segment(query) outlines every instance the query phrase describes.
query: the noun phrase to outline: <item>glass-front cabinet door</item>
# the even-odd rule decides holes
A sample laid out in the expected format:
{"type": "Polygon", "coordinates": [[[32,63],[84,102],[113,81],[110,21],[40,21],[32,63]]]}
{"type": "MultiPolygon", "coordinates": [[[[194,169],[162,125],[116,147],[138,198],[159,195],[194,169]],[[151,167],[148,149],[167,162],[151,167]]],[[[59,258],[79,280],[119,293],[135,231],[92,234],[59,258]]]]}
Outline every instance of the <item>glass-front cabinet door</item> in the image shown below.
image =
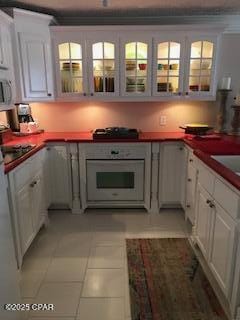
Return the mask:
{"type": "Polygon", "coordinates": [[[184,65],[182,62],[184,42],[180,40],[170,40],[164,41],[165,40],[154,39],[154,52],[153,75],[153,96],[171,96],[175,95],[180,96],[182,95],[183,87],[183,69],[184,65]]]}
{"type": "Polygon", "coordinates": [[[123,56],[122,67],[123,68],[122,73],[121,82],[122,88],[121,92],[123,96],[150,96],[151,94],[151,57],[151,43],[148,41],[144,41],[126,41],[122,42],[122,58],[123,56]]]}
{"type": "Polygon", "coordinates": [[[84,44],[74,41],[65,42],[57,43],[56,48],[58,56],[58,63],[57,67],[58,81],[57,85],[58,87],[58,94],[63,97],[64,96],[85,96],[87,91],[86,72],[85,65],[84,48],[84,44]]]}
{"type": "Polygon", "coordinates": [[[214,83],[215,77],[215,59],[216,43],[216,39],[212,38],[199,38],[201,39],[192,40],[192,39],[188,41],[188,62],[186,76],[186,90],[185,94],[191,96],[209,96],[214,94],[216,88],[216,84],[214,83]]]}
{"type": "Polygon", "coordinates": [[[89,71],[89,76],[90,96],[115,96],[119,95],[119,67],[118,48],[118,44],[113,41],[100,41],[92,42],[88,41],[88,47],[90,60],[89,71]]]}

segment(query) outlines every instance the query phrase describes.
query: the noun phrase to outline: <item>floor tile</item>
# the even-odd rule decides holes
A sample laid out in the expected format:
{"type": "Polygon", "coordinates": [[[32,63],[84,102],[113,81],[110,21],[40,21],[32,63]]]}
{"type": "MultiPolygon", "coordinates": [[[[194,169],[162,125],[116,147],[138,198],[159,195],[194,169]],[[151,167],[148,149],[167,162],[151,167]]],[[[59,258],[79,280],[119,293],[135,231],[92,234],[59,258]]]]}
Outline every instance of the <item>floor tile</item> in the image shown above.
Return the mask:
{"type": "Polygon", "coordinates": [[[52,259],[45,277],[44,281],[50,282],[53,281],[65,282],[70,282],[74,281],[79,282],[83,281],[86,269],[87,263],[87,258],[69,257],[63,257],[65,258],[59,257],[55,257],[52,259]]]}
{"type": "Polygon", "coordinates": [[[35,300],[34,298],[34,303],[52,303],[54,306],[54,311],[31,311],[30,314],[31,316],[54,317],[62,316],[69,317],[75,317],[77,310],[82,287],[82,283],[43,283],[35,300]]]}
{"type": "Polygon", "coordinates": [[[20,288],[20,294],[22,298],[32,298],[36,296],[40,287],[40,286],[45,274],[44,272],[38,272],[32,271],[34,272],[25,272],[21,274],[20,283],[19,282],[20,288]]]}
{"type": "Polygon", "coordinates": [[[63,236],[58,245],[54,253],[54,256],[67,257],[79,257],[86,258],[89,256],[92,238],[87,232],[80,232],[78,233],[69,234],[64,236],[63,236]]]}
{"type": "Polygon", "coordinates": [[[122,298],[81,298],[80,301],[79,309],[78,313],[77,320],[124,320],[124,299],[122,298]]]}
{"type": "Polygon", "coordinates": [[[109,246],[99,246],[91,249],[91,252],[88,263],[88,268],[122,268],[124,267],[125,247],[109,246]]]}
{"type": "Polygon", "coordinates": [[[82,293],[82,297],[124,297],[124,271],[121,269],[87,269],[82,293]]]}
{"type": "Polygon", "coordinates": [[[41,317],[30,317],[32,318],[28,318],[28,320],[75,320],[75,318],[70,317],[72,318],[67,317],[67,318],[65,317],[61,318],[63,317],[59,318],[53,317],[46,317],[48,318],[44,317],[45,318],[41,317]]]}
{"type": "Polygon", "coordinates": [[[109,230],[103,230],[99,231],[96,231],[93,236],[92,246],[121,246],[125,245],[125,233],[120,231],[121,232],[109,230]]]}

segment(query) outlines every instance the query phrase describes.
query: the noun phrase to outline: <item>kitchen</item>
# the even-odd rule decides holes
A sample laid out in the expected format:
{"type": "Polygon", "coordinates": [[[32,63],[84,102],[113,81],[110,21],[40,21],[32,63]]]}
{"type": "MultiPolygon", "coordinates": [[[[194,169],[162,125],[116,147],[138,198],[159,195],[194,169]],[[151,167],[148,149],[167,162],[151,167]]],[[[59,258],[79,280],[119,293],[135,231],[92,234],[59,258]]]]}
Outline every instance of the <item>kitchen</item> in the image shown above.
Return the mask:
{"type": "Polygon", "coordinates": [[[167,319],[182,317],[193,318],[195,311],[199,316],[216,319],[239,319],[240,283],[239,219],[240,207],[240,150],[239,127],[240,81],[238,69],[240,43],[239,8],[220,8],[218,13],[208,6],[204,15],[200,9],[183,6],[182,11],[191,13],[180,16],[171,14],[163,16],[160,6],[155,15],[150,6],[144,11],[122,8],[117,16],[118,5],[107,1],[86,5],[72,1],[61,10],[56,0],[46,5],[40,1],[2,1],[0,15],[0,98],[1,148],[5,162],[1,169],[1,228],[1,258],[1,282],[12,288],[9,293],[1,290],[1,318],[6,319],[124,319],[158,319],[159,314],[167,319]],[[203,281],[207,291],[201,291],[199,284],[181,281],[184,268],[193,270],[196,281],[203,281]],[[183,262],[191,264],[181,267],[181,257],[192,257],[183,262]],[[179,283],[188,288],[179,295],[179,283]],[[49,304],[49,310],[36,310],[44,304],[49,304]],[[182,310],[178,301],[184,301],[187,310],[182,310]],[[172,256],[178,257],[173,268],[172,256]],[[188,304],[193,299],[196,306],[188,304]],[[155,299],[159,295],[165,299],[155,299]],[[193,124],[181,129],[186,124],[193,124]]]}

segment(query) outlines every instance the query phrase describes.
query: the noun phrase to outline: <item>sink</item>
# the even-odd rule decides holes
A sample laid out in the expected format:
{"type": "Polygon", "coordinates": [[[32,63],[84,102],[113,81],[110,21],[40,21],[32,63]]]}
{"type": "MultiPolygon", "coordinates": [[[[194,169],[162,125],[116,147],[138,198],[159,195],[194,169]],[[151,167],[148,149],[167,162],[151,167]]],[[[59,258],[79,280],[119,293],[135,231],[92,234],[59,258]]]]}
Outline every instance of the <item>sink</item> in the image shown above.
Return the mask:
{"type": "Polygon", "coordinates": [[[210,156],[214,159],[220,163],[236,173],[236,174],[240,176],[240,155],[213,155],[215,156],[210,156]]]}

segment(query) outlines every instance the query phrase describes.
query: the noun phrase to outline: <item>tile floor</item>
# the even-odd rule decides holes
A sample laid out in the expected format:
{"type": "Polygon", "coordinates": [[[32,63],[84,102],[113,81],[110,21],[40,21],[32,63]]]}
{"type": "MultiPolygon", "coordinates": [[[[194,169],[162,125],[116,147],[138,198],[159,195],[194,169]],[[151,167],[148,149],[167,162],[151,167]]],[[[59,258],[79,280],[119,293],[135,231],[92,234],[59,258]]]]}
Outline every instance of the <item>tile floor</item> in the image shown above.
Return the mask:
{"type": "Polygon", "coordinates": [[[130,320],[130,309],[127,266],[125,244],[125,238],[185,237],[187,233],[182,210],[169,210],[165,209],[159,214],[149,214],[139,210],[97,210],[92,210],[82,215],[72,215],[68,212],[54,211],[50,212],[50,224],[48,228],[43,228],[37,236],[25,257],[22,269],[20,285],[23,302],[28,303],[52,303],[56,306],[54,311],[32,312],[24,314],[24,318],[30,320],[52,320],[56,319],[65,320],[130,320]]]}

